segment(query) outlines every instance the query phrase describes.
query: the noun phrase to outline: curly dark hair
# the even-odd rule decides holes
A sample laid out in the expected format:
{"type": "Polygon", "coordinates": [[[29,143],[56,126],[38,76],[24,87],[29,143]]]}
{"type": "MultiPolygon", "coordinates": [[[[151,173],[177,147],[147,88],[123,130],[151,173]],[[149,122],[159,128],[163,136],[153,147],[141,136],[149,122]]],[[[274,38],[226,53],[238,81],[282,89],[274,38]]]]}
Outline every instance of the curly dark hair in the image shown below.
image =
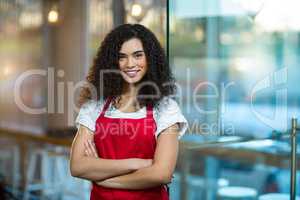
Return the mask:
{"type": "MultiPolygon", "coordinates": [[[[155,83],[156,87],[145,84],[138,92],[137,98],[138,102],[141,106],[150,105],[155,106],[163,97],[174,94],[176,90],[175,84],[175,80],[172,74],[164,51],[155,35],[148,29],[142,25],[138,24],[124,24],[117,27],[107,34],[98,50],[92,66],[87,77],[87,82],[97,89],[96,101],[101,98],[105,99],[108,97],[117,97],[121,95],[124,81],[122,76],[118,73],[105,73],[102,82],[100,79],[100,74],[102,70],[119,70],[119,66],[118,62],[119,56],[119,52],[123,43],[131,39],[135,38],[139,39],[142,43],[146,57],[148,68],[147,72],[139,83],[148,82],[155,83]],[[103,85],[100,89],[100,81],[103,85]],[[143,99],[138,97],[143,96],[143,99]],[[102,91],[100,91],[102,87],[102,91]]],[[[92,94],[90,88],[86,87],[83,87],[80,94],[80,100],[79,102],[81,105],[92,98],[92,94]]]]}

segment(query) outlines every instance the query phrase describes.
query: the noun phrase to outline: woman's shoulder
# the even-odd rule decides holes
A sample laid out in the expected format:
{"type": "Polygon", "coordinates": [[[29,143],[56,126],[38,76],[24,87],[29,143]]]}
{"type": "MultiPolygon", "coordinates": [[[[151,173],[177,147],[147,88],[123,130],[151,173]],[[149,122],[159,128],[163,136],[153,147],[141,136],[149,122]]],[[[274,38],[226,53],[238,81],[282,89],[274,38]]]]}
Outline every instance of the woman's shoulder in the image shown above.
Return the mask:
{"type": "Polygon", "coordinates": [[[176,100],[172,97],[167,96],[160,100],[158,104],[154,107],[154,119],[158,122],[163,122],[168,121],[171,119],[175,120],[176,119],[183,119],[184,117],[181,111],[181,109],[179,105],[176,100]]]}
{"type": "Polygon", "coordinates": [[[168,114],[176,113],[176,112],[180,111],[180,108],[177,102],[173,97],[167,96],[161,99],[154,108],[154,112],[158,115],[163,113],[168,114]]]}
{"type": "Polygon", "coordinates": [[[95,127],[95,123],[98,116],[103,106],[103,101],[90,99],[91,100],[88,100],[81,105],[79,112],[76,118],[75,123],[78,129],[80,124],[85,126],[89,128],[90,130],[94,131],[95,127]]]}
{"type": "Polygon", "coordinates": [[[160,101],[154,109],[154,118],[156,122],[157,125],[157,129],[155,135],[158,137],[159,134],[165,129],[171,126],[176,123],[180,124],[179,125],[179,134],[178,138],[182,138],[181,137],[186,131],[188,127],[188,123],[185,117],[182,113],[179,105],[175,99],[171,97],[167,96],[160,100],[160,101]]]}
{"type": "Polygon", "coordinates": [[[80,110],[95,110],[93,111],[100,109],[101,109],[102,106],[103,108],[103,102],[105,101],[101,100],[90,99],[86,101],[81,105],[80,110]]]}

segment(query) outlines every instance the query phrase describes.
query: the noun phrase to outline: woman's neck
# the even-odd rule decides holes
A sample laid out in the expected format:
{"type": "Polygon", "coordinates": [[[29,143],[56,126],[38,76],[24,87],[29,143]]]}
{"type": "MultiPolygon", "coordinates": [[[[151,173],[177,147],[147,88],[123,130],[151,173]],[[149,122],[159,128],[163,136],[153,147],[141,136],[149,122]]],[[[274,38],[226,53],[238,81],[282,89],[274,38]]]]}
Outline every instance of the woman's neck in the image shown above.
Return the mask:
{"type": "Polygon", "coordinates": [[[132,84],[128,84],[123,87],[123,89],[122,94],[118,97],[117,98],[116,105],[114,105],[115,107],[123,112],[134,112],[140,109],[140,106],[137,101],[137,95],[138,91],[136,86],[132,84]]]}
{"type": "Polygon", "coordinates": [[[128,84],[124,85],[121,96],[127,98],[131,98],[136,99],[137,93],[138,93],[138,89],[137,89],[136,85],[132,84],[128,84]]]}

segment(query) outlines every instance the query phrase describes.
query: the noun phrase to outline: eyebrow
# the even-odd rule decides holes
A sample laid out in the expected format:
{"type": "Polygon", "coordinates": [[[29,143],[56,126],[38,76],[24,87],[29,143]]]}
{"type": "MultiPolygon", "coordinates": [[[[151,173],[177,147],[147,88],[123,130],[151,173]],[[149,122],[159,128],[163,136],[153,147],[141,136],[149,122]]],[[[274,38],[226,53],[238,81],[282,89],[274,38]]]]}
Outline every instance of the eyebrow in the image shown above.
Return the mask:
{"type": "MultiPolygon", "coordinates": [[[[132,55],[139,53],[143,53],[145,51],[141,50],[139,50],[134,52],[133,51],[132,55]]],[[[128,55],[127,54],[120,52],[119,51],[119,55],[124,56],[128,55]]]]}

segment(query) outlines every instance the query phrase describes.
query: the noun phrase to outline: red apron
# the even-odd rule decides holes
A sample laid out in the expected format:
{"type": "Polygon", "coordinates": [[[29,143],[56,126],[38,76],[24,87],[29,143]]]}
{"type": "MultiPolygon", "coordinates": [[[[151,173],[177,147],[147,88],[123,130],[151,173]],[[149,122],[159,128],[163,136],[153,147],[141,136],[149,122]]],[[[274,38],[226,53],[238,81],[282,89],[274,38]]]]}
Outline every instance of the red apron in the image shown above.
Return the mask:
{"type": "MultiPolygon", "coordinates": [[[[109,118],[104,116],[105,113],[109,106],[112,99],[108,98],[96,122],[96,128],[95,130],[94,141],[100,158],[109,159],[123,159],[132,158],[153,159],[156,146],[156,140],[155,136],[156,124],[153,118],[153,109],[151,106],[147,106],[147,113],[146,118],[137,119],[119,118],[109,118]]],[[[93,187],[91,193],[91,200],[169,200],[168,194],[165,186],[163,185],[152,188],[140,190],[129,190],[105,188],[97,185],[93,182],[93,187]]]]}

